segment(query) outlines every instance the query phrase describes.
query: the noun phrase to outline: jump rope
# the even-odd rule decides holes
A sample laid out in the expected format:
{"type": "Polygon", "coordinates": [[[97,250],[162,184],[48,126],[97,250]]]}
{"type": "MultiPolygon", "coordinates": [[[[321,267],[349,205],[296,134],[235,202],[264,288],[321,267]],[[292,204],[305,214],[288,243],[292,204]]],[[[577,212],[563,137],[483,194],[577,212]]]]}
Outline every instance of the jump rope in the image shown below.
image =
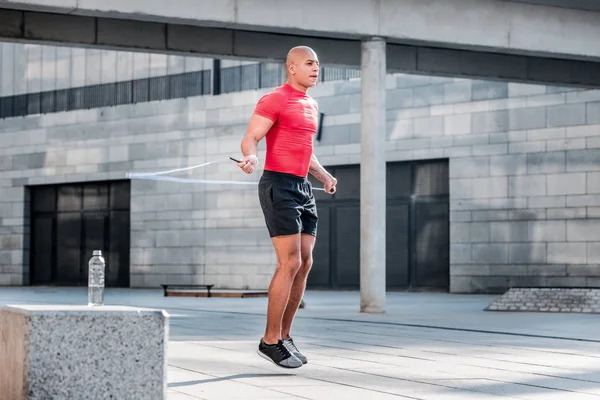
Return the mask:
{"type": "MultiPolygon", "coordinates": [[[[132,179],[159,180],[183,183],[208,184],[242,185],[258,185],[258,182],[252,181],[241,181],[219,180],[194,179],[188,178],[183,178],[171,176],[165,176],[167,175],[179,172],[187,171],[227,161],[233,161],[237,163],[243,162],[232,157],[228,157],[188,167],[154,172],[130,172],[125,174],[126,178],[132,179]]],[[[313,188],[313,190],[325,191],[325,188],[313,188]]]]}

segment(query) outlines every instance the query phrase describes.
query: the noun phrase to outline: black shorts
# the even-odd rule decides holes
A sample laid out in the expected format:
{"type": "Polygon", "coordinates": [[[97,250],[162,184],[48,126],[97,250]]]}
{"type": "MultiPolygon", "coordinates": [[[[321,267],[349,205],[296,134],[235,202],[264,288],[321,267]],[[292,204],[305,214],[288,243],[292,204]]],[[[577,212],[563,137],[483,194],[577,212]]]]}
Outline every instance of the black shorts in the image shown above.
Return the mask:
{"type": "Polygon", "coordinates": [[[305,233],[316,236],[317,230],[318,218],[315,200],[312,190],[312,185],[308,179],[289,174],[265,170],[259,181],[258,189],[259,199],[269,233],[271,237],[301,233],[305,233]]]}

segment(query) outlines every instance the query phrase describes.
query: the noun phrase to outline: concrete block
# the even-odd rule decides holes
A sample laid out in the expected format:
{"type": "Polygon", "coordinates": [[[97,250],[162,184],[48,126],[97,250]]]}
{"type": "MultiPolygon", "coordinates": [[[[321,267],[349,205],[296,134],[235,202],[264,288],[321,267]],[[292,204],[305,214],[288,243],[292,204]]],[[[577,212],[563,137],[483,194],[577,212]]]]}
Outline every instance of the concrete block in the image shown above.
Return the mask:
{"type": "MultiPolygon", "coordinates": [[[[414,100],[413,89],[409,88],[402,88],[398,89],[386,90],[386,109],[398,109],[412,107],[414,106],[414,100]]],[[[335,114],[334,112],[328,111],[328,104],[326,101],[323,105],[322,101],[325,99],[319,99],[319,107],[324,113],[335,114]]],[[[330,98],[332,102],[338,101],[338,96],[330,98]]],[[[334,107],[339,109],[339,105],[334,107]]],[[[341,104],[344,105],[343,101],[341,104]]]]}
{"type": "Polygon", "coordinates": [[[490,222],[473,222],[469,224],[470,236],[470,243],[483,243],[490,242],[490,222]]]}
{"type": "Polygon", "coordinates": [[[547,278],[548,286],[553,287],[563,287],[567,288],[574,287],[586,287],[586,277],[556,277],[552,276],[547,278]]]}
{"type": "Polygon", "coordinates": [[[527,221],[527,241],[536,242],[562,242],[566,241],[566,221],[527,221]]]}
{"type": "Polygon", "coordinates": [[[512,130],[527,129],[544,128],[546,125],[546,107],[534,107],[532,108],[518,108],[509,110],[508,119],[509,117],[509,128],[512,130]]]}
{"type": "Polygon", "coordinates": [[[527,241],[528,235],[527,226],[527,222],[519,221],[511,222],[490,222],[491,242],[495,243],[512,242],[522,242],[527,241]]]}
{"type": "Polygon", "coordinates": [[[531,208],[540,208],[561,207],[566,207],[566,196],[529,196],[527,202],[527,206],[531,208]]]}
{"type": "Polygon", "coordinates": [[[504,143],[525,142],[527,139],[527,130],[514,130],[516,131],[502,132],[489,133],[490,143],[504,143]]]}
{"type": "Polygon", "coordinates": [[[505,244],[473,244],[473,263],[488,264],[505,264],[508,260],[508,246],[505,244]]]}
{"type": "Polygon", "coordinates": [[[470,222],[472,219],[471,211],[451,211],[450,214],[450,221],[451,223],[460,222],[470,222]]]}
{"type": "Polygon", "coordinates": [[[579,263],[583,264],[587,262],[586,255],[586,243],[547,243],[547,262],[553,264],[568,264],[579,263]]]}
{"type": "Polygon", "coordinates": [[[12,169],[13,156],[11,155],[0,155],[0,171],[7,171],[12,169]]]}
{"type": "MultiPolygon", "coordinates": [[[[408,150],[421,149],[427,149],[431,147],[431,138],[417,138],[415,139],[410,139],[398,140],[393,143],[389,143],[388,149],[408,150]],[[395,147],[391,147],[392,144],[395,144],[395,147]]],[[[360,151],[360,149],[355,146],[352,150],[355,152],[360,151]]],[[[336,149],[335,148],[334,153],[336,149]]]]}
{"type": "Polygon", "coordinates": [[[586,105],[583,103],[579,104],[571,104],[567,105],[551,106],[547,108],[547,126],[550,127],[571,126],[576,125],[582,125],[586,123],[586,105]]]}
{"type": "Polygon", "coordinates": [[[546,140],[557,139],[562,139],[566,137],[566,127],[560,127],[558,128],[529,129],[527,132],[527,140],[530,141],[546,140]]]}
{"type": "Polygon", "coordinates": [[[589,149],[599,149],[600,147],[600,137],[588,137],[586,138],[585,139],[585,147],[589,149]]]}
{"type": "Polygon", "coordinates": [[[85,306],[21,305],[5,307],[0,312],[0,330],[4,339],[0,344],[0,392],[11,399],[38,398],[96,398],[100,392],[104,397],[128,398],[165,399],[167,386],[166,371],[169,315],[163,311],[120,306],[89,307],[85,306]]]}
{"type": "Polygon", "coordinates": [[[473,113],[472,116],[472,132],[477,133],[496,132],[509,130],[509,125],[508,110],[502,110],[500,111],[496,111],[473,113]]]}
{"type": "MultiPolygon", "coordinates": [[[[489,144],[490,134],[466,134],[468,135],[452,136],[446,136],[453,139],[453,143],[454,147],[470,146],[479,145],[485,145],[489,144]]],[[[436,141],[437,144],[437,138],[436,141]]]]}
{"type": "Polygon", "coordinates": [[[471,91],[472,80],[465,80],[456,82],[448,83],[444,85],[444,103],[458,103],[469,102],[472,100],[471,95],[472,89],[471,91]]]}
{"type": "Polygon", "coordinates": [[[472,216],[473,214],[473,221],[503,221],[508,219],[508,212],[504,210],[487,210],[485,211],[473,211],[472,216]]]}
{"type": "Polygon", "coordinates": [[[402,87],[402,88],[422,86],[429,86],[431,83],[432,76],[423,75],[403,74],[398,74],[397,79],[397,87],[402,87]]]}
{"type": "Polygon", "coordinates": [[[582,219],[587,217],[587,211],[585,207],[580,207],[578,208],[548,208],[546,211],[548,220],[555,219],[582,219]]]}
{"type": "Polygon", "coordinates": [[[416,118],[413,120],[414,128],[414,137],[431,136],[440,136],[444,134],[444,117],[436,116],[437,117],[416,118]]]}
{"type": "Polygon", "coordinates": [[[600,172],[587,172],[586,175],[586,190],[587,194],[600,193],[600,172]]]}
{"type": "Polygon", "coordinates": [[[600,124],[600,101],[596,101],[598,102],[593,102],[587,103],[587,111],[586,113],[587,117],[587,121],[586,119],[587,124],[600,124]]]}
{"type": "Polygon", "coordinates": [[[528,265],[527,267],[529,275],[540,276],[566,276],[566,264],[545,264],[543,265],[528,265]]]}
{"type": "Polygon", "coordinates": [[[571,139],[549,140],[546,141],[546,150],[549,152],[562,151],[571,150],[584,149],[592,147],[584,138],[579,138],[577,139],[571,139]]]}
{"type": "Polygon", "coordinates": [[[513,221],[523,221],[538,220],[542,220],[546,219],[546,209],[514,209],[516,210],[511,210],[507,213],[509,214],[507,219],[513,221]]]}
{"type": "Polygon", "coordinates": [[[490,161],[490,157],[468,157],[470,158],[458,159],[450,159],[449,164],[449,178],[453,178],[487,177],[490,173],[489,169],[490,161]]]}
{"type": "MultiPolygon", "coordinates": [[[[392,121],[388,121],[386,125],[388,132],[388,140],[394,140],[412,137],[414,135],[413,120],[411,119],[397,119],[392,121]]],[[[360,142],[360,125],[347,125],[350,126],[355,126],[357,127],[355,135],[352,135],[353,139],[355,136],[357,140],[354,142],[360,142]]],[[[330,133],[331,128],[338,128],[332,126],[327,129],[327,136],[324,131],[325,140],[322,140],[324,144],[328,144],[324,142],[330,136],[334,136],[334,134],[330,133]]],[[[341,140],[344,136],[339,135],[341,140]]],[[[351,142],[349,138],[347,142],[351,142]]]]}
{"type": "Polygon", "coordinates": [[[167,201],[171,210],[191,210],[192,208],[193,199],[192,194],[188,193],[182,193],[178,194],[172,194],[168,196],[167,201]]]}
{"type": "Polygon", "coordinates": [[[415,87],[413,90],[414,101],[413,106],[415,107],[419,107],[431,105],[442,104],[444,103],[444,84],[438,84],[436,85],[415,87]]]}
{"type": "Polygon", "coordinates": [[[527,174],[533,174],[564,172],[566,169],[566,156],[564,152],[550,152],[548,153],[533,153],[527,154],[527,174]]]}
{"type": "Polygon", "coordinates": [[[31,153],[29,154],[17,154],[13,155],[12,166],[12,170],[21,170],[43,168],[45,164],[46,153],[31,153]]]}
{"type": "Polygon", "coordinates": [[[451,271],[452,276],[490,276],[490,267],[492,267],[488,265],[474,264],[469,264],[459,263],[452,267],[452,273],[451,271]]]}
{"type": "Polygon", "coordinates": [[[586,194],[586,173],[568,173],[566,174],[550,174],[546,176],[547,182],[547,195],[567,195],[586,194]]]}
{"type": "Polygon", "coordinates": [[[595,207],[600,205],[600,195],[572,195],[567,197],[567,207],[595,207]]]}
{"type": "MultiPolygon", "coordinates": [[[[591,264],[599,264],[600,262],[600,243],[594,242],[596,243],[587,243],[587,262],[591,264]]],[[[595,274],[600,277],[600,274],[595,274]]],[[[596,267],[597,269],[597,266],[593,266],[596,267]]]]}
{"type": "MultiPolygon", "coordinates": [[[[571,264],[566,266],[567,270],[567,274],[574,277],[579,276],[600,276],[600,265],[594,264],[579,265],[571,264]]],[[[594,244],[588,243],[588,251],[589,253],[590,245],[598,248],[598,244],[594,244]]],[[[588,262],[593,262],[588,259],[588,262]]]]}
{"type": "Polygon", "coordinates": [[[508,146],[505,142],[500,144],[478,145],[473,146],[472,151],[472,155],[492,155],[503,154],[508,153],[508,146]]]}
{"type": "Polygon", "coordinates": [[[531,142],[509,143],[509,153],[515,153],[513,154],[521,153],[542,152],[546,152],[546,142],[542,140],[538,141],[531,142]]]}
{"type": "Polygon", "coordinates": [[[587,220],[575,220],[567,221],[567,241],[572,242],[583,242],[600,241],[600,219],[591,219],[587,220]]]}
{"type": "Polygon", "coordinates": [[[497,198],[489,199],[489,205],[491,209],[499,210],[508,209],[522,209],[527,207],[527,197],[506,197],[504,198],[497,198]]]}
{"type": "Polygon", "coordinates": [[[471,293],[471,276],[457,276],[451,273],[450,280],[450,293],[471,293]]]}
{"type": "Polygon", "coordinates": [[[513,197],[530,196],[542,196],[546,195],[546,178],[542,175],[528,175],[524,176],[509,176],[508,185],[509,196],[513,197]]]}
{"type": "Polygon", "coordinates": [[[566,138],[585,137],[598,137],[600,134],[600,124],[596,124],[594,125],[590,125],[570,126],[566,128],[566,138]]]}
{"type": "Polygon", "coordinates": [[[596,150],[587,149],[585,150],[574,150],[566,152],[566,169],[568,172],[589,171],[600,171],[600,152],[596,150]]]}
{"type": "MultiPolygon", "coordinates": [[[[441,105],[436,105],[428,106],[430,113],[428,113],[432,116],[442,116],[456,114],[462,114],[469,113],[464,111],[460,112],[456,111],[456,109],[457,105],[453,104],[445,104],[441,105]]],[[[471,104],[469,103],[460,103],[463,104],[471,104]]]]}
{"type": "Polygon", "coordinates": [[[508,177],[489,177],[487,178],[474,178],[472,184],[472,198],[489,198],[508,197],[508,177]]]}
{"type": "Polygon", "coordinates": [[[594,102],[600,100],[600,90],[596,89],[595,90],[589,89],[585,89],[569,87],[564,87],[563,89],[566,93],[566,99],[567,103],[583,103],[594,102]]]}
{"type": "Polygon", "coordinates": [[[446,148],[444,150],[444,157],[451,159],[455,159],[463,157],[468,157],[472,154],[470,146],[458,146],[460,147],[456,147],[446,148]]]}
{"type": "Polygon", "coordinates": [[[456,222],[450,225],[450,244],[461,243],[471,243],[471,223],[456,222]]]}
{"type": "Polygon", "coordinates": [[[468,199],[472,198],[472,180],[467,178],[461,179],[450,179],[450,198],[455,200],[460,199],[468,199]]]}
{"type": "Polygon", "coordinates": [[[471,115],[467,114],[460,114],[458,115],[445,116],[443,121],[444,133],[447,135],[456,135],[471,134],[471,115]]]}
{"type": "Polygon", "coordinates": [[[483,81],[474,80],[472,83],[472,100],[476,101],[479,100],[486,100],[493,99],[504,98],[508,97],[508,83],[504,82],[488,81],[483,81]]]}
{"type": "Polygon", "coordinates": [[[512,283],[515,278],[520,278],[527,277],[527,266],[520,264],[516,264],[512,265],[490,265],[490,276],[508,276],[512,283]]]}
{"type": "Polygon", "coordinates": [[[494,155],[489,157],[489,168],[490,176],[510,176],[526,174],[527,172],[527,154],[517,154],[515,155],[494,155]]]}
{"type": "Polygon", "coordinates": [[[508,82],[508,97],[518,97],[534,95],[540,95],[546,93],[546,86],[544,85],[530,84],[526,84],[514,82],[508,82]]]}

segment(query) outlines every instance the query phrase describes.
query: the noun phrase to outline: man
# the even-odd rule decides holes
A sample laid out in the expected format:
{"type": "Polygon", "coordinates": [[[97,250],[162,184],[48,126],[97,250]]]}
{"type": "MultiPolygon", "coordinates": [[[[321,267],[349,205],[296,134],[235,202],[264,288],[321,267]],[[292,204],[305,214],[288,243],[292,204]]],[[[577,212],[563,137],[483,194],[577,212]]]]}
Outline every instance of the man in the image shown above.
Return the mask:
{"type": "Polygon", "coordinates": [[[306,357],[299,352],[290,335],[292,323],[303,296],[309,271],[312,265],[312,254],[316,238],[318,217],[311,185],[307,178],[309,172],[323,183],[327,193],[335,193],[337,180],[320,165],[313,152],[313,139],[318,126],[318,105],[306,92],[318,82],[319,62],[316,53],[309,47],[301,46],[290,49],[286,61],[288,81],[260,99],[251,118],[246,132],[241,143],[243,157],[237,165],[246,173],[251,174],[258,163],[258,142],[266,137],[266,152],[264,170],[258,185],[259,198],[265,221],[277,255],[277,266],[269,288],[266,331],[258,346],[259,355],[281,367],[296,368],[307,362],[306,357]]]}

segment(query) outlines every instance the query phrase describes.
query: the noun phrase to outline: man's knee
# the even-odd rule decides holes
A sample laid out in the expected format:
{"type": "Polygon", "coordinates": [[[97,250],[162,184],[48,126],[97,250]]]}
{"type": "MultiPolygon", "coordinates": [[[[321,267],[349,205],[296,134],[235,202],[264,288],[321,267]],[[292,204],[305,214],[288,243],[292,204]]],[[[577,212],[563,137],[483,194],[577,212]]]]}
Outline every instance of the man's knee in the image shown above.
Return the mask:
{"type": "Polygon", "coordinates": [[[312,255],[307,255],[309,256],[303,256],[301,259],[299,273],[305,274],[307,275],[311,268],[313,264],[313,260],[312,255]]]}
{"type": "Polygon", "coordinates": [[[294,275],[301,269],[302,262],[299,251],[297,252],[292,252],[282,259],[280,259],[278,263],[280,267],[284,271],[294,275]]]}

